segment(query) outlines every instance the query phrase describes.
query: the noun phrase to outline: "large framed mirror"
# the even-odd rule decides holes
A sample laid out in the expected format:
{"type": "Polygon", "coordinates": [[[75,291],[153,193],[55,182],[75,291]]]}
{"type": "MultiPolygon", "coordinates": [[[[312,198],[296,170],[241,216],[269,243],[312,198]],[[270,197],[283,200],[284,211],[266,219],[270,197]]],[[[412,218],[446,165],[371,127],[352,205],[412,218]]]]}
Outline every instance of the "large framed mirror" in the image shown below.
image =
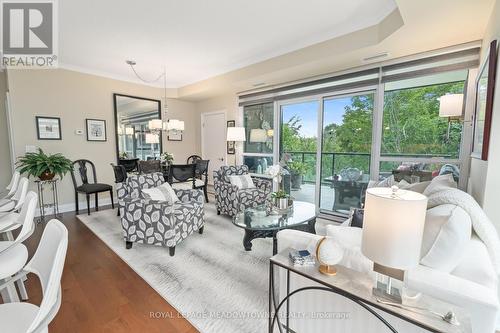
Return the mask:
{"type": "Polygon", "coordinates": [[[118,164],[125,165],[127,169],[132,169],[137,165],[137,161],[144,160],[159,159],[162,151],[161,114],[161,104],[160,100],[119,94],[113,94],[114,99],[114,103],[116,143],[117,160],[118,164]]]}

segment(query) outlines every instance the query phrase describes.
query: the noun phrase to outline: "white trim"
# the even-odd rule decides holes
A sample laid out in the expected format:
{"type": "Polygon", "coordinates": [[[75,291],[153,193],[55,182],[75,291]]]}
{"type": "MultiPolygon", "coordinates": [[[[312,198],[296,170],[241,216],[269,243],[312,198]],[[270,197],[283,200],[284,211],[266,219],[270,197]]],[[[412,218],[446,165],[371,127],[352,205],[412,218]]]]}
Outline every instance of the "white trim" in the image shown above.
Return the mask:
{"type": "Polygon", "coordinates": [[[462,160],[458,159],[448,159],[440,157],[427,158],[417,157],[395,156],[381,156],[379,161],[392,162],[412,162],[429,163],[443,163],[460,164],[462,160]]]}
{"type": "Polygon", "coordinates": [[[16,153],[15,151],[14,138],[12,122],[12,114],[10,97],[10,93],[8,91],[6,92],[5,107],[6,111],[7,129],[9,140],[10,154],[10,158],[12,173],[14,173],[15,169],[16,153]]]}
{"type": "MultiPolygon", "coordinates": [[[[75,203],[68,203],[66,204],[59,205],[59,213],[75,212],[76,208],[75,203]]],[[[87,214],[87,205],[86,201],[79,201],[79,214],[87,214]]],[[[107,205],[111,205],[111,197],[107,197],[99,200],[99,207],[101,208],[107,205]]],[[[46,217],[50,218],[52,216],[52,208],[46,208],[46,217]]],[[[95,208],[95,202],[91,199],[90,206],[91,209],[95,208]]],[[[40,213],[38,208],[35,217],[39,217],[40,213]]],[[[115,210],[117,207],[117,201],[115,198],[115,210]]]]}
{"type": "Polygon", "coordinates": [[[468,73],[467,85],[466,90],[464,120],[462,124],[462,143],[460,147],[460,155],[461,164],[460,169],[459,188],[465,191],[467,190],[470,173],[471,154],[473,147],[473,118],[476,102],[476,81],[479,70],[477,69],[470,69],[468,73]]]}

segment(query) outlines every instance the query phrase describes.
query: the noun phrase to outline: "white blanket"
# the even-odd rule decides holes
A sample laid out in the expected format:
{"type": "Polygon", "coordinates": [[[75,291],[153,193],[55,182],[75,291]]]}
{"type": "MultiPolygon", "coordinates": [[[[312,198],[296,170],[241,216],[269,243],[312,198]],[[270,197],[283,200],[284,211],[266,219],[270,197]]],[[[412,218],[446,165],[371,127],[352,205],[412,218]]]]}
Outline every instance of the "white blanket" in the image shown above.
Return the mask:
{"type": "Polygon", "coordinates": [[[474,231],[486,246],[493,264],[498,275],[500,275],[500,240],[497,232],[493,224],[476,201],[467,193],[457,189],[446,187],[429,194],[428,207],[429,208],[444,204],[452,204],[460,207],[466,211],[470,215],[474,231]]]}

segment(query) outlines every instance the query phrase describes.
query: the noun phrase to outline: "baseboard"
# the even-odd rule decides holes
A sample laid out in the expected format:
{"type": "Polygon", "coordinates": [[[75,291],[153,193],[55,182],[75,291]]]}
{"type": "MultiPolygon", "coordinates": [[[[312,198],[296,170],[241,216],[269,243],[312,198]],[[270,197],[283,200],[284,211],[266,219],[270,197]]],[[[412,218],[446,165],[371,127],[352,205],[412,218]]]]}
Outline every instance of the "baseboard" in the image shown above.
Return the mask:
{"type": "MultiPolygon", "coordinates": [[[[70,203],[66,204],[63,204],[59,205],[59,212],[62,213],[70,212],[74,212],[76,211],[76,207],[74,203],[70,203]]],[[[111,205],[111,199],[112,198],[108,197],[107,198],[99,199],[99,207],[102,207],[107,205],[111,205]]],[[[79,203],[79,207],[80,213],[87,210],[87,202],[85,201],[80,201],[79,203]]],[[[45,209],[46,215],[50,216],[52,213],[52,208],[47,208],[45,209]]],[[[91,200],[90,204],[90,208],[95,208],[95,204],[94,200],[91,200]]],[[[41,215],[38,209],[36,216],[37,218],[41,215]]],[[[115,205],[117,204],[115,200],[115,205]]]]}

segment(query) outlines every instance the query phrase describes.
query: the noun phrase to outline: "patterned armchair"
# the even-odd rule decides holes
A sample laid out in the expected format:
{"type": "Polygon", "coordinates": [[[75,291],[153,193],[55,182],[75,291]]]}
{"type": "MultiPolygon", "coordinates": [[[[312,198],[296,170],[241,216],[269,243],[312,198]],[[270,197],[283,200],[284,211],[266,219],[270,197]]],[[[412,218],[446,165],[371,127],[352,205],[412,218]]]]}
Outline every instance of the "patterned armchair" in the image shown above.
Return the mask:
{"type": "Polygon", "coordinates": [[[254,183],[256,188],[238,190],[236,186],[231,185],[228,176],[233,175],[239,175],[248,174],[248,166],[244,165],[240,166],[223,166],[218,171],[214,171],[214,185],[217,213],[226,214],[230,216],[233,216],[246,208],[253,207],[264,204],[269,197],[272,190],[272,181],[268,179],[256,177],[252,177],[254,183]]]}
{"type": "Polygon", "coordinates": [[[121,223],[123,230],[123,234],[127,250],[132,247],[133,242],[169,247],[170,256],[175,255],[175,246],[195,231],[203,234],[204,220],[204,198],[202,190],[175,190],[180,202],[170,205],[164,202],[153,201],[144,196],[141,189],[155,187],[164,183],[162,173],[153,173],[149,174],[129,176],[124,182],[117,184],[118,201],[121,223]]]}

